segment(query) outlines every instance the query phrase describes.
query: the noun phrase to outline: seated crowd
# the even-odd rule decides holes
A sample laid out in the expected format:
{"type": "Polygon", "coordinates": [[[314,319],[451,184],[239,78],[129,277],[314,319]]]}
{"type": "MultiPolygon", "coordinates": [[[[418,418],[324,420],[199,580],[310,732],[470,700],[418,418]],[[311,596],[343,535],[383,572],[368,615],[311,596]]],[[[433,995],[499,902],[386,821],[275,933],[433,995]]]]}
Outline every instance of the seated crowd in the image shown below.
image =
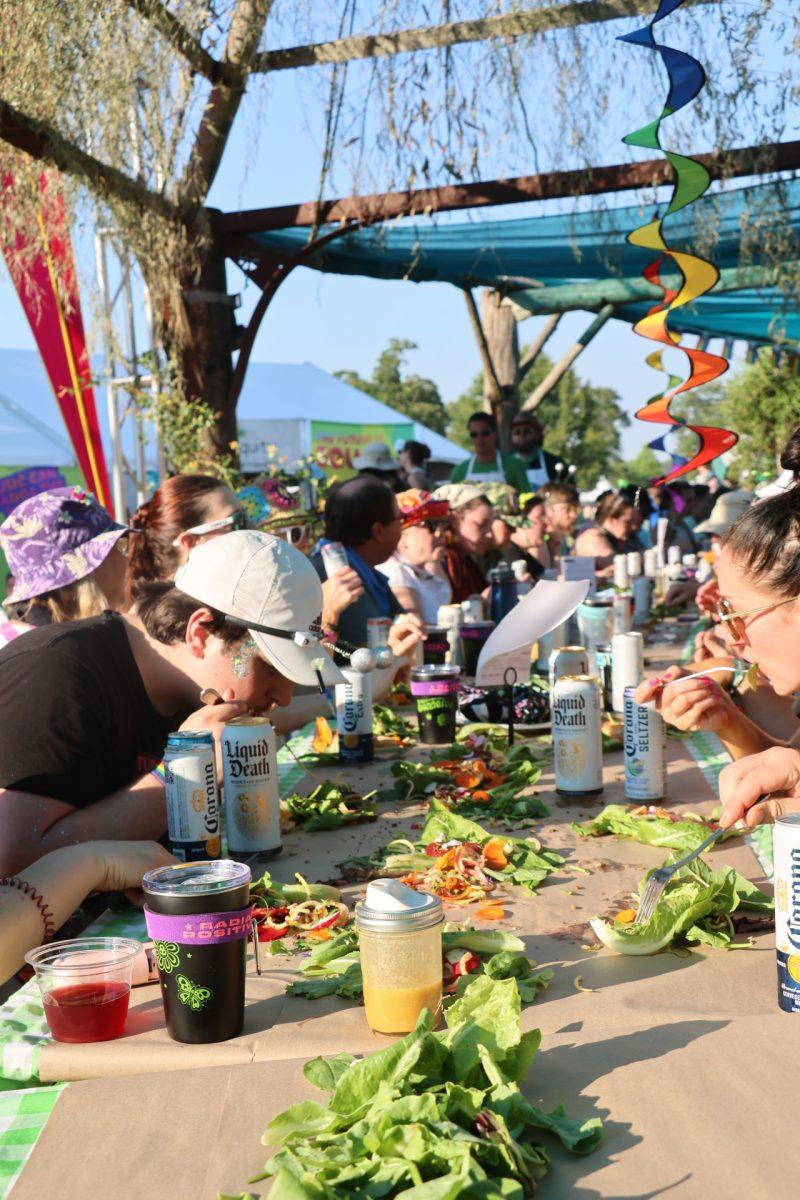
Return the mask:
{"type": "MultiPolygon", "coordinates": [[[[40,904],[55,929],[88,891],[135,889],[144,871],[170,858],[159,842],[166,833],[165,787],[159,768],[169,733],[180,728],[220,732],[226,721],[242,713],[271,714],[278,732],[288,732],[326,710],[325,688],[343,680],[339,666],[353,648],[366,645],[369,620],[391,618],[390,647],[401,670],[444,605],[488,596],[489,572],[504,560],[522,581],[557,576],[563,554],[590,555],[601,579],[613,573],[613,555],[655,544],[659,518],[667,517],[667,543],[696,554],[711,541],[715,577],[687,593],[712,620],[698,641],[697,660],[731,664],[730,679],[737,680],[735,658],[762,671],[755,708],[742,707],[730,682],[722,686],[708,677],[680,682],[680,666],[641,684],[636,698],[654,701],[666,720],[679,728],[717,731],[736,761],[722,772],[723,821],[757,823],[800,804],[800,750],[792,748],[790,699],[800,688],[800,574],[800,483],[757,505],[742,493],[712,494],[708,487],[610,491],[599,497],[587,522],[570,468],[542,448],[543,430],[533,414],[518,414],[510,428],[514,454],[501,454],[492,415],[475,412],[467,425],[475,452],[432,492],[427,447],[408,441],[396,461],[384,445],[366,446],[355,477],[328,490],[322,514],[303,506],[294,487],[266,480],[269,503],[259,512],[253,484],[237,494],[213,477],[180,475],[167,479],[125,525],[117,523],[91,496],[77,488],[58,488],[24,500],[0,526],[9,575],[0,640],[0,931],[15,928],[0,955],[0,980],[19,968],[24,950],[42,938],[40,904]],[[348,563],[327,576],[325,546],[341,543],[348,563]]],[[[800,475],[800,430],[784,453],[783,465],[800,475]]]]}

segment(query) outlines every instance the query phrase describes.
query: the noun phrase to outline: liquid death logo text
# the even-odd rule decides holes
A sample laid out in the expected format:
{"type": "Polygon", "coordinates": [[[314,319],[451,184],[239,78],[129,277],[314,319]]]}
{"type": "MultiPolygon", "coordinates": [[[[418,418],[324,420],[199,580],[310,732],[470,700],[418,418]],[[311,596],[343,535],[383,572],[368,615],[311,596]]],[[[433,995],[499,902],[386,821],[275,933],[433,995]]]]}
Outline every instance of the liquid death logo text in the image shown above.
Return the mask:
{"type": "Polygon", "coordinates": [[[586,704],[585,696],[577,695],[576,696],[559,698],[554,707],[553,716],[553,724],[558,727],[587,729],[586,704]]]}

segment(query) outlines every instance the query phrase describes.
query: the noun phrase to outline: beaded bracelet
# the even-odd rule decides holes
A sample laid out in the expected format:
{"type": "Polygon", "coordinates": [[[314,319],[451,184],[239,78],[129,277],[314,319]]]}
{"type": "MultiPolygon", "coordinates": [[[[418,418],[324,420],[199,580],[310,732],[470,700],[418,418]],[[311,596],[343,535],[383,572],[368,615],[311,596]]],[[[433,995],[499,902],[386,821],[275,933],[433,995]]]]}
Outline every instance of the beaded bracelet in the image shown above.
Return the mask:
{"type": "Polygon", "coordinates": [[[55,934],[55,921],[53,915],[41,893],[29,883],[15,876],[0,878],[0,886],[15,888],[24,894],[29,895],[41,913],[44,929],[44,936],[43,940],[45,943],[51,941],[55,934]]]}

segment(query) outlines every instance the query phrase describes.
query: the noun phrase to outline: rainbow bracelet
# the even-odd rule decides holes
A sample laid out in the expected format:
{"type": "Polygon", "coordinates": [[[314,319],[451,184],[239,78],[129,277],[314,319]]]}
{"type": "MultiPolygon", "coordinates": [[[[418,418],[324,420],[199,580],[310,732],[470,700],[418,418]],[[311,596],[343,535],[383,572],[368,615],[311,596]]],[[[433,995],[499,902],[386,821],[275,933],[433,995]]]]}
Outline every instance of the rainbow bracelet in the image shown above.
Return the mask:
{"type": "Polygon", "coordinates": [[[150,772],[159,782],[164,788],[166,785],[166,776],[163,761],[155,767],[150,772]]]}

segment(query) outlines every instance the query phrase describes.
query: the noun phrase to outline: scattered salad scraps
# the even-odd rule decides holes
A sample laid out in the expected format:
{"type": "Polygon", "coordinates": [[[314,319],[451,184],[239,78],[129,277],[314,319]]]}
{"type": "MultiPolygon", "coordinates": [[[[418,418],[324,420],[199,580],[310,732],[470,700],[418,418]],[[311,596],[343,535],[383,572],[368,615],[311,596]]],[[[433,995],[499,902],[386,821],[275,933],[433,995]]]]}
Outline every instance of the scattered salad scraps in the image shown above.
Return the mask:
{"type": "Polygon", "coordinates": [[[304,1100],[278,1115],[269,1125],[262,1141],[279,1148],[266,1164],[262,1178],[273,1176],[272,1200],[351,1200],[355,1196],[412,1197],[448,1200],[458,1197],[504,1197],[513,1200],[532,1195],[550,1163],[546,1149],[527,1140],[533,1131],[550,1130],[573,1154],[593,1151],[604,1134],[599,1117],[570,1121],[560,1105],[549,1114],[531,1104],[519,1089],[540,1044],[540,1032],[521,1033],[520,996],[514,979],[475,978],[445,1014],[446,1030],[433,1032],[431,1013],[423,1013],[413,1033],[360,1060],[341,1053],[333,1059],[317,1058],[305,1065],[307,1081],[328,1093],[325,1103],[304,1100]]]}
{"type": "MultiPolygon", "coordinates": [[[[630,806],[612,804],[607,806],[594,818],[582,823],[573,823],[572,828],[582,837],[594,837],[612,834],[642,843],[687,853],[695,849],[717,825],[689,811],[680,815],[657,806],[630,806]]],[[[735,830],[722,839],[737,835],[735,830]]]]}
{"type": "Polygon", "coordinates": [[[541,764],[523,753],[515,756],[511,754],[498,757],[492,753],[476,756],[436,759],[429,764],[405,762],[397,762],[392,765],[392,773],[398,781],[397,796],[403,800],[433,797],[448,807],[468,816],[513,823],[550,815],[547,805],[535,794],[521,794],[535,785],[541,775],[541,764]]]}
{"type": "Polygon", "coordinates": [[[351,917],[348,908],[342,901],[339,890],[324,884],[308,884],[301,875],[296,875],[297,884],[281,884],[273,880],[268,871],[251,884],[250,899],[253,904],[257,935],[260,942],[275,942],[289,936],[310,941],[330,937],[333,931],[346,925],[351,917]]]}
{"type": "Polygon", "coordinates": [[[344,784],[327,781],[317,786],[307,797],[294,792],[281,801],[281,811],[295,825],[307,832],[334,830],[344,825],[376,820],[375,791],[362,795],[344,784]]]}
{"type": "MultiPolygon", "coordinates": [[[[591,919],[590,925],[601,942],[611,949],[624,954],[641,955],[655,953],[678,942],[698,943],[725,948],[731,946],[737,927],[731,914],[759,914],[765,918],[774,911],[773,901],[732,868],[712,870],[700,859],[695,859],[668,881],[649,922],[639,925],[633,921],[622,925],[617,919],[612,926],[599,918],[591,919]]],[[[640,897],[649,877],[649,871],[639,885],[640,897]]],[[[682,851],[677,851],[665,865],[679,857],[682,851]]]]}

